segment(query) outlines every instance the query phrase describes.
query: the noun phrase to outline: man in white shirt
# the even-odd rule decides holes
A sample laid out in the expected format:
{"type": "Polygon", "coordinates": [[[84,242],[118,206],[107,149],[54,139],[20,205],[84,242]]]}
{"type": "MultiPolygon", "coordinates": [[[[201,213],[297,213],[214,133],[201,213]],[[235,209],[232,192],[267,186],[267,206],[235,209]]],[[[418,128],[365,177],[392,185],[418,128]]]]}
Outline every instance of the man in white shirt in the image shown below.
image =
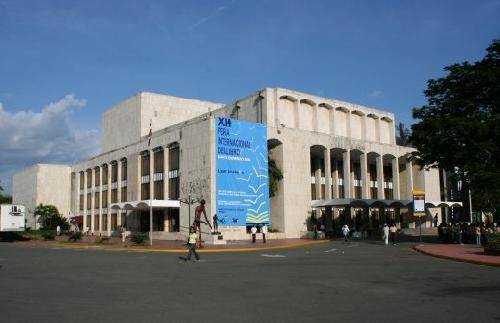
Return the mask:
{"type": "Polygon", "coordinates": [[[389,232],[389,228],[387,224],[385,222],[383,229],[383,238],[385,245],[388,245],[389,232]]]}
{"type": "Polygon", "coordinates": [[[261,230],[263,241],[263,243],[266,243],[266,236],[268,232],[268,228],[266,224],[264,224],[263,226],[262,224],[261,230]]]}
{"type": "Polygon", "coordinates": [[[257,228],[255,225],[256,224],[254,224],[251,229],[252,239],[252,243],[255,243],[256,242],[256,238],[257,228]]]}
{"type": "Polygon", "coordinates": [[[348,237],[350,230],[347,224],[344,224],[342,228],[342,232],[344,237],[344,242],[348,242],[348,237]]]}

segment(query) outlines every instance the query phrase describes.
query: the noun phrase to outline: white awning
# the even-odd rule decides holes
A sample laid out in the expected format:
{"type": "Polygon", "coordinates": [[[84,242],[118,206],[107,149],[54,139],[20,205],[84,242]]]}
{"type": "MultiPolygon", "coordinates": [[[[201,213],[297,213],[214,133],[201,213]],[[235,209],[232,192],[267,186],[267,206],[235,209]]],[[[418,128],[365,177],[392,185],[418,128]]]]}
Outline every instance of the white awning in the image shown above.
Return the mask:
{"type": "Polygon", "coordinates": [[[425,203],[427,207],[441,207],[445,206],[450,207],[462,207],[464,203],[460,202],[442,201],[426,201],[425,203]]]}
{"type": "Polygon", "coordinates": [[[138,201],[132,201],[120,203],[112,203],[110,206],[111,209],[136,210],[142,210],[149,209],[151,205],[154,208],[180,208],[180,201],[176,200],[142,200],[138,201]]]}

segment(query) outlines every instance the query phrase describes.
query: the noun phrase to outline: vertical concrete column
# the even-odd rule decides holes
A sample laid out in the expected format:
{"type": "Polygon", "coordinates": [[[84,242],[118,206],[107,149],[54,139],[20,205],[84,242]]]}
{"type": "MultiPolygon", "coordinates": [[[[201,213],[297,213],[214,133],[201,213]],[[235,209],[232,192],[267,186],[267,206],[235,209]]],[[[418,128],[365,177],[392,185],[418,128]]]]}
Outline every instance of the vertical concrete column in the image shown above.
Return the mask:
{"type": "Polygon", "coordinates": [[[369,197],[368,193],[369,191],[369,184],[367,170],[367,153],[363,152],[360,157],[361,176],[361,180],[362,198],[364,199],[368,199],[369,197]]]}
{"type": "Polygon", "coordinates": [[[149,184],[150,190],[150,199],[153,200],[154,198],[154,152],[155,151],[151,150],[148,152],[150,153],[149,164],[149,174],[150,180],[149,184]]]}
{"type": "Polygon", "coordinates": [[[332,172],[332,181],[333,187],[332,194],[332,198],[339,198],[339,194],[338,187],[339,186],[338,181],[338,161],[336,160],[334,160],[334,168],[332,172]]]}
{"type": "Polygon", "coordinates": [[[332,199],[331,178],[331,166],[330,151],[329,147],[324,150],[325,171],[325,199],[332,199]]]}
{"type": "Polygon", "coordinates": [[[368,129],[367,124],[368,126],[367,116],[365,113],[362,118],[363,119],[362,124],[363,129],[362,132],[362,138],[363,140],[368,141],[368,129]]]}
{"type": "Polygon", "coordinates": [[[99,187],[95,188],[99,190],[99,205],[97,206],[99,210],[98,209],[99,223],[99,232],[102,232],[103,225],[102,220],[103,220],[102,217],[102,169],[103,168],[99,167],[99,187]]]}
{"type": "Polygon", "coordinates": [[[330,130],[331,135],[335,135],[336,129],[335,123],[336,117],[336,110],[334,107],[331,111],[331,121],[330,126],[331,132],[330,130]]]}
{"type": "Polygon", "coordinates": [[[164,163],[163,182],[163,195],[165,200],[169,200],[169,180],[168,176],[169,168],[169,149],[168,147],[164,147],[164,163]]]}
{"type": "Polygon", "coordinates": [[[84,232],[86,230],[88,225],[89,225],[87,222],[87,205],[86,207],[87,201],[87,180],[86,171],[84,171],[83,174],[84,175],[83,178],[84,183],[83,190],[83,197],[84,195],[83,202],[83,228],[84,232]]]}
{"type": "Polygon", "coordinates": [[[351,127],[351,111],[349,110],[347,111],[346,126],[346,133],[348,137],[348,138],[352,138],[351,127]]]}
{"type": "Polygon", "coordinates": [[[407,186],[407,194],[409,199],[412,199],[413,193],[413,177],[412,162],[409,160],[407,160],[406,164],[407,186]]]}
{"type": "Polygon", "coordinates": [[[396,156],[392,161],[392,174],[393,194],[393,199],[397,200],[400,199],[399,170],[399,164],[398,159],[396,156]]]}
{"type": "Polygon", "coordinates": [[[120,203],[122,202],[121,192],[122,184],[122,161],[120,160],[118,161],[117,162],[117,202],[120,203]]]}
{"type": "Polygon", "coordinates": [[[379,154],[376,158],[377,179],[377,195],[378,199],[385,199],[384,188],[384,184],[383,163],[383,156],[379,154]]]}
{"type": "Polygon", "coordinates": [[[136,197],[137,195],[137,200],[142,200],[141,188],[142,184],[142,175],[141,171],[142,157],[141,159],[142,154],[140,153],[138,153],[135,158],[137,158],[137,164],[136,162],[137,172],[137,178],[135,179],[137,182],[137,192],[136,197]]]}
{"type": "Polygon", "coordinates": [[[78,216],[80,211],[79,206],[80,208],[80,174],[79,172],[75,172],[75,196],[74,198],[76,199],[74,204],[75,206],[74,212],[74,216],[78,216]]]}
{"type": "MultiPolygon", "coordinates": [[[[108,175],[108,184],[107,197],[108,203],[107,207],[108,211],[108,215],[111,219],[111,207],[110,209],[111,201],[111,192],[112,172],[112,166],[109,162],[107,169],[108,175]]],[[[117,226],[121,226],[120,210],[118,210],[117,213],[117,226]]],[[[117,176],[119,176],[120,172],[118,170],[117,176]]],[[[120,202],[120,200],[117,201],[120,202]]]]}
{"type": "Polygon", "coordinates": [[[294,111],[294,127],[297,129],[301,128],[300,127],[300,101],[298,98],[294,103],[295,108],[294,111]]]}
{"type": "Polygon", "coordinates": [[[318,131],[318,115],[319,111],[318,106],[317,104],[314,104],[313,109],[313,131],[318,131]]]}
{"type": "Polygon", "coordinates": [[[350,194],[351,198],[354,198],[355,196],[354,179],[355,181],[354,171],[355,171],[354,167],[354,163],[352,163],[352,167],[350,167],[351,172],[350,173],[350,189],[351,193],[350,194]]]}
{"type": "Polygon", "coordinates": [[[344,194],[345,198],[351,198],[351,193],[350,195],[351,190],[351,186],[350,173],[351,173],[350,166],[350,151],[348,148],[343,154],[343,184],[344,194]]]}
{"type": "Polygon", "coordinates": [[[91,204],[90,212],[91,216],[91,232],[94,233],[96,228],[95,227],[95,216],[94,211],[95,207],[94,188],[95,169],[93,167],[91,170],[90,180],[90,184],[91,200],[90,198],[91,204]]]}
{"type": "Polygon", "coordinates": [[[321,161],[319,158],[315,158],[314,161],[315,169],[314,173],[315,179],[315,188],[316,198],[317,200],[321,200],[322,199],[321,194],[321,161]]]}
{"type": "Polygon", "coordinates": [[[376,138],[377,142],[381,143],[381,120],[379,116],[376,120],[376,138]]]}

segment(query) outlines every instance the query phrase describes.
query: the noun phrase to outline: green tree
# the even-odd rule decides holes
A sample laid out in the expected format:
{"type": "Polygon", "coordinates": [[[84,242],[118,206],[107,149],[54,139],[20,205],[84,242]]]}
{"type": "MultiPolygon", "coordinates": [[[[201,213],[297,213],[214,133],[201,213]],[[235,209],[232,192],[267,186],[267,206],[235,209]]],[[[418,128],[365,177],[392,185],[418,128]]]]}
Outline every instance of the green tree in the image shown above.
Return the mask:
{"type": "Polygon", "coordinates": [[[410,138],[411,136],[411,132],[409,128],[403,123],[400,122],[396,127],[396,144],[402,146],[411,146],[410,138]]]}
{"type": "Polygon", "coordinates": [[[12,202],[12,197],[8,195],[4,195],[4,189],[1,185],[1,182],[0,184],[0,204],[11,204],[12,202]]]}
{"type": "Polygon", "coordinates": [[[275,161],[269,157],[268,158],[268,167],[269,189],[269,197],[271,197],[275,196],[278,190],[278,185],[279,181],[283,179],[283,174],[281,170],[275,161]]]}
{"type": "Polygon", "coordinates": [[[34,213],[38,220],[38,221],[44,229],[55,229],[58,224],[61,228],[61,230],[69,230],[69,224],[67,220],[59,214],[58,210],[55,206],[51,205],[47,205],[39,204],[35,209],[34,213]]]}
{"type": "Polygon", "coordinates": [[[500,40],[495,40],[487,49],[487,55],[482,59],[474,63],[465,62],[445,67],[447,75],[441,78],[429,80],[425,92],[428,103],[422,107],[413,109],[413,117],[420,121],[412,126],[412,134],[410,140],[418,150],[414,155],[416,161],[423,166],[443,168],[471,189],[474,209],[493,213],[500,208],[500,166],[499,162],[500,124],[500,40]]]}

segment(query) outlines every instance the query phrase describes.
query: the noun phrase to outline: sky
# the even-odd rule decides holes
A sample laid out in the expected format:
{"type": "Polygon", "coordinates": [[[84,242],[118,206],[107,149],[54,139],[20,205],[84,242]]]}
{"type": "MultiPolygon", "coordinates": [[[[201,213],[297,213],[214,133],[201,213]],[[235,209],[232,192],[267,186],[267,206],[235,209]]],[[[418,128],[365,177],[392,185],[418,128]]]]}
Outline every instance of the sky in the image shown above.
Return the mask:
{"type": "Polygon", "coordinates": [[[452,1],[323,1],[265,0],[91,1],[46,1],[0,0],[0,183],[10,193],[13,173],[38,162],[73,163],[99,152],[101,139],[101,116],[105,110],[141,90],[224,103],[228,103],[264,87],[284,87],[316,95],[343,100],[393,112],[397,122],[412,124],[411,109],[425,103],[424,90],[428,79],[444,76],[443,67],[454,63],[481,59],[493,39],[500,37],[500,0],[452,1]]]}

